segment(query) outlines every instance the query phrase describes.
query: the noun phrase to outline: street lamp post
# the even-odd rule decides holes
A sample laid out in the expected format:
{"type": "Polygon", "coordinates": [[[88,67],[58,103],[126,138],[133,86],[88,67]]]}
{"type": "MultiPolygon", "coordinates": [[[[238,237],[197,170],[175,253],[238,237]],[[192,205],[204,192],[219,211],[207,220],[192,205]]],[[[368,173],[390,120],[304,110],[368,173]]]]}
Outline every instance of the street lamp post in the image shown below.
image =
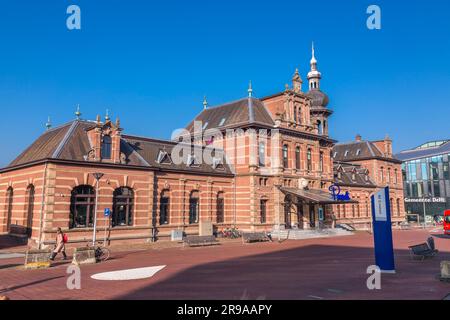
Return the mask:
{"type": "Polygon", "coordinates": [[[94,219],[93,234],[93,238],[92,243],[93,247],[95,247],[96,239],[97,219],[98,202],[99,188],[99,183],[100,179],[105,175],[102,173],[94,173],[93,175],[96,180],[96,195],[95,202],[94,219]]]}

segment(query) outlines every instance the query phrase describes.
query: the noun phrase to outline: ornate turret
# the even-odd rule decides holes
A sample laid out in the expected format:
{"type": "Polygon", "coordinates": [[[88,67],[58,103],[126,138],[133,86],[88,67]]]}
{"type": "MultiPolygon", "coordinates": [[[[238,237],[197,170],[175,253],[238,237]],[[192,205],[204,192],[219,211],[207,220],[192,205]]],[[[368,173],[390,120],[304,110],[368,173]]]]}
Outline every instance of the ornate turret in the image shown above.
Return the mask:
{"type": "Polygon", "coordinates": [[[296,69],[294,75],[292,79],[293,87],[294,92],[298,93],[302,91],[302,84],[303,82],[300,76],[298,69],[296,69]]]}

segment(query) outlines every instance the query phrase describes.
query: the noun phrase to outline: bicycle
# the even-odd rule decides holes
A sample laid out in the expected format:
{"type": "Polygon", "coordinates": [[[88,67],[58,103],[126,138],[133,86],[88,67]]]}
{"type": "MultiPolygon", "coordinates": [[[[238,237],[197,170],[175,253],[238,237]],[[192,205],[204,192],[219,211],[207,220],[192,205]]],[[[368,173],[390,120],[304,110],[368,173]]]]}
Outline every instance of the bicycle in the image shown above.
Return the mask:
{"type": "MultiPolygon", "coordinates": [[[[102,242],[99,242],[100,245],[95,247],[95,258],[97,262],[103,262],[107,261],[110,257],[111,253],[110,249],[107,248],[103,246],[101,246],[102,242]]],[[[91,245],[89,244],[86,246],[90,247],[91,245]]]]}

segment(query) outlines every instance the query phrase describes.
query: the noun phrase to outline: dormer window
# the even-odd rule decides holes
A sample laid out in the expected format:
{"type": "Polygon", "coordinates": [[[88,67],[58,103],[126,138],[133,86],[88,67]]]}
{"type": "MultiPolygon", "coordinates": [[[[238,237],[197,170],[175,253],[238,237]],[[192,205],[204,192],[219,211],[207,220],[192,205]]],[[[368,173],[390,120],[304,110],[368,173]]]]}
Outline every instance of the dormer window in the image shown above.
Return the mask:
{"type": "Polygon", "coordinates": [[[336,158],[337,154],[337,152],[334,152],[333,157],[334,158],[336,158]]]}
{"type": "Polygon", "coordinates": [[[344,154],[344,157],[347,157],[349,152],[347,149],[344,154]]]}
{"type": "Polygon", "coordinates": [[[169,155],[166,151],[162,150],[160,150],[158,154],[157,161],[157,163],[162,164],[171,164],[172,162],[169,155]]]}
{"type": "Polygon", "coordinates": [[[361,149],[357,149],[356,154],[358,157],[360,155],[361,151],[361,149]]]}
{"type": "Polygon", "coordinates": [[[198,161],[195,155],[191,154],[192,155],[188,155],[187,164],[187,166],[191,167],[195,166],[199,166],[199,165],[198,161]]]}
{"type": "Polygon", "coordinates": [[[207,122],[205,122],[202,128],[204,130],[208,127],[209,123],[207,122]]]}
{"type": "Polygon", "coordinates": [[[223,161],[223,159],[218,157],[214,157],[213,160],[213,169],[224,170],[223,161]]]}
{"type": "Polygon", "coordinates": [[[219,126],[223,126],[226,120],[226,118],[222,118],[219,124],[219,126]]]}
{"type": "Polygon", "coordinates": [[[103,136],[101,147],[101,158],[103,159],[110,160],[112,156],[112,140],[110,136],[108,135],[104,135],[106,136],[103,136]]]}

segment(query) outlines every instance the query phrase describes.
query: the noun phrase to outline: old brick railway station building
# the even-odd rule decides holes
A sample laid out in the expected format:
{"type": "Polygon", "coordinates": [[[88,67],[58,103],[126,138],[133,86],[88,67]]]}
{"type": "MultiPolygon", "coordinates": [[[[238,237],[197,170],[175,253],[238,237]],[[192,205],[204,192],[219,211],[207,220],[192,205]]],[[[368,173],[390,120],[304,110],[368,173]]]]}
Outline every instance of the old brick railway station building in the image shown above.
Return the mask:
{"type": "Polygon", "coordinates": [[[292,86],[286,85],[284,91],[259,99],[253,97],[250,86],[248,97],[216,107],[208,107],[205,101],[204,109],[187,127],[180,139],[192,134],[188,144],[194,150],[213,150],[213,162],[200,161],[195,153],[189,154],[182,163],[173,159],[173,151],[179,143],[174,141],[164,141],[125,134],[119,122],[97,117],[96,121],[81,120],[78,112],[76,120],[54,128],[50,128],[8,166],[0,171],[0,233],[28,237],[30,245],[43,246],[53,243],[57,226],[69,234],[70,243],[87,243],[92,237],[94,215],[97,214],[98,237],[102,238],[104,231],[111,242],[144,242],[170,238],[171,230],[182,230],[187,234],[198,234],[200,222],[210,221],[216,231],[232,227],[247,231],[263,230],[268,231],[278,228],[312,229],[330,227],[334,220],[361,228],[367,228],[371,222],[370,195],[379,187],[390,185],[393,222],[404,221],[403,186],[400,162],[392,157],[392,141],[387,137],[381,141],[363,141],[359,135],[353,143],[339,144],[328,136],[330,110],[328,97],[320,88],[321,77],[313,51],[308,79],[308,92],[302,91],[302,80],[297,70],[292,80],[292,86]],[[331,185],[338,185],[342,193],[349,192],[351,200],[338,200],[328,191],[331,185]],[[214,137],[208,137],[207,130],[216,129],[214,137]],[[103,213],[106,208],[112,209],[108,218],[103,213]],[[201,123],[200,131],[195,129],[197,122],[201,123]],[[96,173],[103,174],[97,182],[96,173]],[[220,160],[225,153],[226,161],[220,160]]]}

